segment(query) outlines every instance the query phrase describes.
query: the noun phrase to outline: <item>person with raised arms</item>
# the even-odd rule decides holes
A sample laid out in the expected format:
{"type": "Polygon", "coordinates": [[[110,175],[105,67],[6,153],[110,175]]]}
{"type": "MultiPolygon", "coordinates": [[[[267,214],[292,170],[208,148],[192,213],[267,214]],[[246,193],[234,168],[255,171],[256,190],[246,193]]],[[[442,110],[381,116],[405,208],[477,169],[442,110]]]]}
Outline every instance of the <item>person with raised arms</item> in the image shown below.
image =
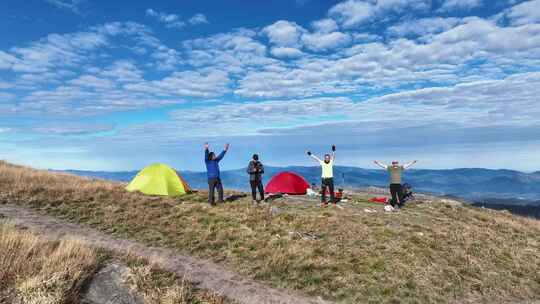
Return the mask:
{"type": "Polygon", "coordinates": [[[316,156],[311,153],[310,151],[306,151],[307,155],[311,157],[319,163],[321,167],[321,186],[322,190],[321,195],[321,203],[323,207],[326,207],[328,204],[326,200],[326,193],[327,187],[330,192],[330,202],[332,202],[335,206],[336,204],[334,188],[333,171],[333,167],[335,159],[335,153],[336,149],[335,145],[332,145],[332,154],[325,154],[324,160],[322,160],[316,156]]]}
{"type": "Polygon", "coordinates": [[[215,204],[214,192],[217,187],[218,194],[218,203],[224,203],[223,192],[223,188],[220,176],[219,162],[222,160],[229,148],[229,143],[225,144],[224,149],[217,157],[214,152],[209,152],[209,144],[205,142],[204,146],[205,152],[205,163],[207,170],[207,174],[209,189],[208,203],[212,206],[216,205],[215,204]]]}
{"type": "Polygon", "coordinates": [[[400,165],[398,161],[393,161],[391,166],[386,165],[380,162],[375,160],[374,163],[384,169],[388,171],[390,178],[390,183],[389,188],[392,199],[391,198],[391,203],[392,207],[396,207],[400,208],[403,207],[403,197],[402,178],[402,172],[418,162],[415,160],[409,163],[404,165],[400,165]]]}

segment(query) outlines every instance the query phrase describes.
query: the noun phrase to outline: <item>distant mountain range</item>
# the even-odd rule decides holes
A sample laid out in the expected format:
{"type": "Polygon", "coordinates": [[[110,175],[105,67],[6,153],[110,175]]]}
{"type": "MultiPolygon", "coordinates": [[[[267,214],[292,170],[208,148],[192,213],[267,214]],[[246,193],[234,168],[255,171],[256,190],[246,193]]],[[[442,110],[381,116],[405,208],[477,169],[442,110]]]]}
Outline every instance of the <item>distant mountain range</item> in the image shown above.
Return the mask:
{"type": "MultiPolygon", "coordinates": [[[[442,196],[447,195],[465,199],[477,203],[482,203],[512,205],[540,205],[540,172],[526,173],[510,170],[495,170],[476,168],[468,169],[430,170],[407,170],[404,175],[404,182],[410,183],[415,191],[433,194],[442,196]]],[[[366,169],[353,167],[337,166],[334,171],[336,187],[355,188],[371,186],[386,187],[388,182],[388,177],[386,172],[382,170],[366,169]]],[[[292,171],[300,174],[310,183],[320,184],[320,167],[309,167],[295,166],[293,167],[265,167],[266,172],[264,178],[265,183],[274,175],[281,171],[292,171]]],[[[128,182],[136,175],[138,171],[115,172],[67,170],[67,172],[82,176],[119,181],[128,182]]],[[[249,186],[245,169],[222,171],[222,179],[225,187],[230,189],[247,190],[249,186]]],[[[181,175],[194,189],[205,189],[207,185],[205,172],[181,171],[181,175]]]]}

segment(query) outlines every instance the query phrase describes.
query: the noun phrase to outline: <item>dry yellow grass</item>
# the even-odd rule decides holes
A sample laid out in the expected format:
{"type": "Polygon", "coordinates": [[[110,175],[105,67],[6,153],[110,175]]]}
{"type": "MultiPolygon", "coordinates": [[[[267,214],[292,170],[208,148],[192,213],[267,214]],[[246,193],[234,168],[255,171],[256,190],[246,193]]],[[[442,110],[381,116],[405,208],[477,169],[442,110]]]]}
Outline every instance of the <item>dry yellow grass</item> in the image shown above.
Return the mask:
{"type": "Polygon", "coordinates": [[[169,273],[159,270],[159,268],[145,260],[129,255],[123,258],[128,262],[130,271],[124,278],[129,285],[141,295],[146,304],[225,304],[226,302],[223,298],[212,293],[195,288],[193,284],[184,279],[180,279],[169,273]]]}
{"type": "Polygon", "coordinates": [[[195,194],[176,199],[147,196],[125,192],[122,184],[91,180],[74,176],[41,171],[0,163],[0,202],[24,205],[75,222],[84,223],[114,235],[131,238],[156,246],[164,246],[222,263],[247,276],[271,283],[276,286],[300,290],[315,296],[321,296],[344,303],[489,303],[502,303],[540,300],[540,222],[493,211],[436,203],[413,204],[396,214],[383,213],[380,206],[358,200],[357,204],[347,204],[345,209],[324,209],[293,203],[275,203],[283,211],[274,217],[264,208],[250,208],[246,200],[211,208],[206,207],[203,196],[195,194]],[[306,233],[320,236],[315,240],[307,240],[300,237],[306,233]],[[364,208],[376,209],[377,213],[364,213],[364,208]]]}
{"type": "Polygon", "coordinates": [[[93,275],[98,263],[96,252],[78,241],[64,241],[56,242],[48,241],[26,232],[17,231],[11,224],[0,223],[0,294],[4,297],[5,303],[9,303],[17,298],[21,303],[36,304],[49,304],[66,303],[77,299],[81,287],[85,280],[93,275]]]}
{"type": "MultiPolygon", "coordinates": [[[[12,224],[8,222],[0,222],[0,303],[47,304],[79,303],[84,284],[90,280],[102,263],[107,262],[112,256],[106,259],[103,251],[99,253],[94,249],[77,240],[57,241],[50,241],[26,231],[20,231],[12,224]]],[[[222,304],[226,303],[224,299],[211,293],[196,289],[191,283],[162,270],[145,260],[133,255],[122,255],[113,257],[128,265],[129,272],[124,279],[137,293],[141,295],[147,304],[222,304]]]]}

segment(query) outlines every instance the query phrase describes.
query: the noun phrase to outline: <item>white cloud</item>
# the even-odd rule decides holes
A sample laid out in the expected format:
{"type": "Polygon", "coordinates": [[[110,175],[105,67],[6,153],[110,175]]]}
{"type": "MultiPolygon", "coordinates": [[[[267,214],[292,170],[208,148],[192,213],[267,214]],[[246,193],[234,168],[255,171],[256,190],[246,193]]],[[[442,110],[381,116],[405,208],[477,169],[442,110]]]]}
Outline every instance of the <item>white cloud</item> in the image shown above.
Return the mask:
{"type": "Polygon", "coordinates": [[[72,11],[73,13],[80,14],[80,7],[79,9],[80,4],[84,3],[86,1],[84,0],[45,0],[45,2],[46,2],[53,5],[58,8],[72,11]]]}
{"type": "Polygon", "coordinates": [[[322,19],[312,23],[312,27],[316,30],[314,32],[310,32],[293,22],[282,20],[278,21],[271,25],[265,27],[262,31],[268,38],[271,44],[277,46],[272,49],[272,54],[277,57],[296,57],[301,56],[300,49],[304,46],[314,51],[322,51],[329,50],[345,46],[351,42],[351,36],[347,33],[336,31],[337,25],[335,21],[331,19],[322,19]]]}
{"type": "Polygon", "coordinates": [[[143,80],[143,72],[133,63],[129,61],[121,60],[113,63],[113,65],[101,72],[101,75],[108,77],[116,81],[121,83],[128,82],[138,82],[143,80]]]}
{"type": "Polygon", "coordinates": [[[145,11],[147,16],[152,17],[164,24],[168,28],[175,28],[180,29],[188,25],[188,24],[193,26],[203,24],[209,23],[205,15],[200,13],[194,15],[190,18],[186,20],[181,20],[180,16],[176,14],[169,14],[164,12],[160,12],[150,8],[145,11]]]}
{"type": "Polygon", "coordinates": [[[13,84],[5,82],[0,80],[0,89],[7,89],[13,87],[13,84]]]}
{"type": "Polygon", "coordinates": [[[344,27],[349,28],[355,26],[364,22],[368,20],[376,13],[376,9],[374,5],[368,2],[362,1],[351,0],[347,0],[336,5],[329,10],[329,15],[337,19],[344,27]]]}
{"type": "Polygon", "coordinates": [[[12,100],[16,97],[14,94],[5,92],[0,92],[0,104],[5,103],[12,100]]]}
{"type": "Polygon", "coordinates": [[[81,32],[61,35],[57,34],[51,34],[37,42],[33,43],[27,47],[18,47],[11,49],[11,54],[16,58],[11,67],[15,72],[45,72],[57,64],[72,65],[83,62],[86,58],[84,54],[89,51],[108,44],[106,34],[90,31],[88,32],[81,32]]]}
{"type": "Polygon", "coordinates": [[[365,94],[385,88],[397,89],[404,86],[423,86],[427,83],[438,83],[449,84],[465,81],[499,78],[505,75],[504,70],[522,66],[523,68],[540,65],[540,25],[532,24],[519,27],[501,27],[490,21],[474,17],[461,20],[461,24],[439,34],[433,34],[423,41],[419,41],[400,38],[386,42],[375,42],[360,44],[333,52],[331,56],[312,56],[308,54],[289,64],[273,64],[273,70],[267,66],[263,69],[250,70],[240,78],[234,91],[239,96],[254,98],[304,97],[311,97],[323,94],[339,94],[348,93],[365,94]],[[472,61],[483,62],[479,65],[467,66],[472,61]]]}
{"type": "Polygon", "coordinates": [[[272,44],[283,47],[294,47],[298,46],[299,40],[302,34],[305,30],[300,26],[293,22],[288,21],[284,20],[280,20],[271,25],[264,28],[262,32],[266,34],[272,44]]]}
{"type": "Polygon", "coordinates": [[[442,11],[463,10],[470,10],[474,8],[478,7],[482,5],[482,0],[445,0],[442,5],[440,9],[442,11]]]}
{"type": "Polygon", "coordinates": [[[304,124],[308,121],[316,122],[329,117],[338,113],[343,113],[352,108],[352,103],[349,98],[340,97],[335,98],[325,98],[305,99],[281,101],[268,101],[256,103],[212,105],[211,108],[201,108],[178,110],[171,113],[171,117],[183,128],[190,128],[192,136],[202,135],[211,136],[218,135],[222,136],[227,135],[240,135],[253,134],[260,130],[278,123],[284,127],[304,124]],[[217,129],[209,127],[208,121],[219,121],[221,127],[217,129]]]}
{"type": "Polygon", "coordinates": [[[180,54],[177,50],[164,46],[165,45],[160,45],[152,52],[151,56],[156,62],[156,67],[160,70],[171,71],[175,69],[181,62],[180,54]]]}
{"type": "Polygon", "coordinates": [[[302,40],[306,46],[310,49],[317,51],[329,50],[342,47],[347,45],[351,42],[351,38],[348,33],[336,32],[324,33],[316,32],[314,33],[307,33],[302,36],[302,40]]]}
{"type": "Polygon", "coordinates": [[[419,89],[372,98],[358,103],[346,97],[300,99],[215,105],[175,111],[171,115],[184,128],[191,128],[195,135],[246,135],[264,132],[277,124],[283,129],[278,134],[289,134],[289,128],[303,128],[311,126],[316,129],[323,124],[326,130],[337,128],[341,134],[349,132],[342,127],[348,124],[352,127],[362,126],[362,130],[395,130],[431,125],[441,126],[446,132],[456,127],[465,128],[475,128],[495,126],[508,127],[519,127],[540,126],[540,110],[537,106],[537,97],[540,92],[540,73],[525,73],[498,80],[461,83],[454,86],[419,89]],[[220,121],[221,128],[217,130],[205,122],[220,121]],[[400,117],[399,125],[394,124],[396,112],[400,117]]]}
{"type": "Polygon", "coordinates": [[[270,52],[273,56],[281,58],[297,58],[303,56],[304,54],[302,51],[296,48],[284,47],[273,47],[270,52]]]}
{"type": "Polygon", "coordinates": [[[22,47],[14,47],[10,49],[8,53],[0,51],[0,68],[7,68],[19,73],[43,73],[82,65],[86,63],[91,59],[88,55],[98,49],[108,47],[112,41],[112,38],[122,35],[132,38],[141,43],[150,43],[150,38],[154,39],[153,44],[159,44],[159,40],[152,37],[145,26],[131,22],[125,23],[115,22],[93,27],[85,31],[65,34],[50,34],[45,37],[26,46],[22,47]]]}
{"type": "Polygon", "coordinates": [[[366,33],[359,33],[353,32],[351,33],[353,41],[357,43],[365,43],[378,41],[382,39],[382,37],[374,34],[366,33]]]}
{"type": "Polygon", "coordinates": [[[16,57],[15,57],[12,55],[7,53],[0,50],[0,69],[11,69],[12,66],[15,61],[17,61],[16,57]]]}
{"type": "Polygon", "coordinates": [[[160,22],[165,24],[166,27],[171,28],[178,28],[178,29],[182,28],[187,25],[186,24],[185,22],[181,21],[178,15],[174,14],[168,14],[163,12],[159,12],[150,8],[146,10],[146,15],[155,18],[160,22]]]}
{"type": "Polygon", "coordinates": [[[244,74],[247,70],[276,65],[281,63],[276,59],[267,57],[267,49],[265,45],[255,40],[257,34],[254,30],[240,29],[232,32],[213,35],[208,37],[184,41],[182,44],[186,55],[186,62],[197,69],[201,67],[208,67],[225,71],[234,74],[244,74]]]}
{"type": "Polygon", "coordinates": [[[227,73],[222,71],[196,72],[198,71],[186,71],[182,72],[176,72],[160,80],[129,84],[124,85],[124,89],[133,92],[142,92],[154,94],[158,96],[172,97],[184,96],[206,98],[220,96],[227,93],[230,81],[227,73]]]}
{"type": "Polygon", "coordinates": [[[388,12],[398,13],[402,13],[407,10],[410,11],[423,11],[428,10],[431,6],[431,0],[409,0],[405,1],[401,0],[348,0],[337,4],[328,11],[328,15],[336,20],[346,28],[351,28],[362,24],[369,20],[385,16],[388,12]]]}
{"type": "Polygon", "coordinates": [[[390,34],[401,37],[410,36],[422,36],[430,34],[437,34],[449,30],[457,25],[462,21],[458,18],[452,18],[432,17],[428,18],[408,20],[392,26],[387,29],[390,34]]]}
{"type": "Polygon", "coordinates": [[[82,75],[77,78],[70,81],[68,83],[74,86],[84,87],[91,88],[99,89],[103,90],[108,89],[113,89],[115,86],[113,82],[107,79],[99,78],[93,75],[82,75]]]}
{"type": "Polygon", "coordinates": [[[511,20],[512,24],[517,25],[523,25],[533,23],[540,23],[540,0],[534,0],[530,1],[527,1],[519,4],[509,9],[506,15],[511,20]]]}
{"type": "Polygon", "coordinates": [[[323,33],[328,33],[336,31],[338,27],[337,23],[332,19],[326,18],[328,19],[322,19],[312,22],[312,26],[315,30],[315,31],[323,33]]]}
{"type": "Polygon", "coordinates": [[[188,20],[188,22],[192,25],[206,24],[209,23],[206,16],[200,13],[195,15],[188,20]]]}
{"type": "MultiPolygon", "coordinates": [[[[0,53],[0,64],[15,71],[12,83],[18,91],[20,103],[10,103],[17,113],[47,111],[58,113],[95,113],[185,102],[185,98],[192,100],[218,98],[230,93],[240,100],[247,98],[312,98],[329,94],[337,95],[344,94],[362,98],[390,90],[398,92],[411,87],[424,87],[426,83],[443,85],[501,78],[510,70],[517,72],[528,67],[540,66],[540,24],[505,27],[479,17],[461,18],[431,18],[401,23],[388,30],[403,35],[420,28],[414,35],[426,35],[420,39],[411,39],[375,36],[366,32],[336,31],[336,22],[330,19],[319,20],[311,25],[315,31],[308,31],[295,23],[282,20],[267,27],[262,31],[270,41],[270,46],[263,45],[260,33],[250,29],[240,29],[197,39],[183,41],[180,49],[170,48],[162,44],[147,27],[133,23],[113,23],[91,28],[82,32],[60,35],[52,35],[23,47],[18,47],[0,53]],[[114,56],[111,51],[120,49],[127,50],[138,46],[147,50],[144,55],[114,56]],[[331,50],[328,54],[317,53],[331,50]]],[[[370,1],[371,6],[387,9],[393,1],[370,1]]],[[[11,99],[16,89],[12,87],[6,89],[11,99]]],[[[415,1],[420,9],[422,1],[415,1]]]]}

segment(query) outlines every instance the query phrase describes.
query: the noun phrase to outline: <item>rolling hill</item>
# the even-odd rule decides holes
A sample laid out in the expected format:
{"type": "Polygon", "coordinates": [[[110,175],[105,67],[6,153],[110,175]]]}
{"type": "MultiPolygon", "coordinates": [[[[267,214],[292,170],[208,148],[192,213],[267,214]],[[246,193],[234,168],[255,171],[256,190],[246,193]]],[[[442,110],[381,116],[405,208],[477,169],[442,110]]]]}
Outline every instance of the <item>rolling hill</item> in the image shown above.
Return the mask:
{"type": "MultiPolygon", "coordinates": [[[[214,207],[208,207],[204,191],[177,197],[159,197],[127,192],[121,183],[77,177],[70,174],[47,172],[0,162],[0,206],[12,206],[69,222],[68,226],[95,229],[117,240],[132,240],[154,248],[161,248],[213,262],[234,272],[237,278],[249,278],[269,286],[336,303],[532,303],[540,298],[540,230],[539,221],[502,212],[468,206],[455,201],[427,196],[419,199],[396,212],[386,212],[383,205],[368,202],[369,195],[361,192],[351,194],[347,201],[335,207],[320,208],[317,199],[304,196],[285,196],[254,207],[248,198],[240,197],[214,207]]],[[[233,174],[229,181],[246,178],[239,174],[233,174]]],[[[200,269],[183,267],[196,273],[200,269]]],[[[227,191],[229,197],[236,193],[227,191]]]]}

